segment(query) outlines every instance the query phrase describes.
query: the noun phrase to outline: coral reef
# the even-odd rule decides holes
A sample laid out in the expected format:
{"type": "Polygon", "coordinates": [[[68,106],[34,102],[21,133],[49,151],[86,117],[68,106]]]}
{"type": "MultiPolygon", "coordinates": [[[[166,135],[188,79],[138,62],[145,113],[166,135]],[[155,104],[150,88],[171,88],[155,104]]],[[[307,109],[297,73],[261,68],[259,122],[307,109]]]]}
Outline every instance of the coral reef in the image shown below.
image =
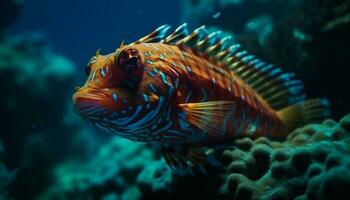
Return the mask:
{"type": "Polygon", "coordinates": [[[199,174],[195,176],[176,176],[170,171],[152,146],[146,147],[145,145],[116,138],[100,150],[96,157],[87,163],[61,165],[56,171],[56,182],[46,194],[41,199],[51,199],[50,197],[57,199],[153,199],[157,198],[180,199],[292,199],[341,199],[350,195],[350,191],[346,189],[350,186],[350,113],[338,122],[329,119],[320,124],[310,124],[291,133],[285,141],[273,141],[263,137],[253,140],[249,138],[237,139],[232,145],[232,149],[207,150],[210,154],[215,156],[223,165],[218,169],[208,167],[209,175],[199,174]]]}
{"type": "MultiPolygon", "coordinates": [[[[349,163],[350,157],[350,115],[347,115],[337,123],[332,120],[327,120],[320,124],[312,124],[296,130],[287,137],[286,141],[272,141],[264,137],[261,137],[254,140],[247,138],[237,139],[234,143],[234,149],[228,150],[216,150],[211,153],[220,158],[225,169],[225,173],[214,174],[207,178],[205,183],[211,184],[214,180],[219,184],[214,187],[219,189],[216,192],[206,188],[201,187],[196,190],[192,187],[181,191],[186,194],[191,194],[191,198],[203,198],[213,199],[217,198],[224,199],[345,199],[350,193],[347,189],[350,185],[350,167],[349,163]],[[221,187],[219,185],[223,183],[226,183],[221,187]],[[220,178],[221,181],[216,181],[220,178]]],[[[186,182],[189,178],[183,176],[182,184],[186,182]]],[[[195,183],[203,186],[204,181],[202,180],[195,183]]],[[[178,187],[175,183],[174,187],[178,187]]]]}
{"type": "Polygon", "coordinates": [[[285,1],[279,0],[220,0],[212,1],[208,0],[200,1],[191,1],[183,0],[183,21],[193,22],[197,25],[201,25],[214,26],[227,31],[234,33],[237,41],[243,45],[246,49],[265,61],[282,67],[289,71],[294,72],[304,81],[307,90],[306,93],[311,96],[323,96],[328,98],[332,102],[333,112],[337,119],[344,115],[346,111],[350,110],[350,105],[346,102],[350,101],[349,95],[337,92],[347,90],[346,84],[338,84],[337,80],[346,80],[349,70],[342,66],[349,66],[350,64],[348,57],[350,56],[348,49],[350,43],[348,37],[350,34],[350,0],[302,0],[304,1],[290,0],[285,1]]]}
{"type": "Polygon", "coordinates": [[[87,149],[99,144],[98,139],[90,137],[92,133],[87,129],[82,129],[82,123],[73,113],[69,102],[74,89],[74,77],[75,67],[73,63],[64,57],[53,52],[44,36],[37,33],[7,37],[0,44],[0,78],[4,84],[1,84],[0,89],[3,97],[0,99],[2,115],[7,117],[2,118],[1,133],[1,138],[7,151],[3,160],[10,169],[18,169],[18,176],[8,188],[9,196],[18,199],[32,198],[50,182],[50,168],[56,163],[68,158],[66,153],[73,157],[80,153],[79,158],[83,158],[87,149]],[[94,145],[88,146],[88,140],[94,140],[94,145]],[[84,143],[84,149],[78,144],[84,143]],[[33,179],[38,184],[32,185],[33,179]]]}
{"type": "Polygon", "coordinates": [[[91,161],[87,162],[74,163],[70,162],[57,167],[55,171],[55,184],[46,192],[39,199],[136,199],[140,199],[144,195],[151,197],[155,197],[154,195],[162,196],[167,193],[172,177],[171,173],[159,155],[154,152],[154,147],[139,143],[132,142],[115,136],[107,145],[103,146],[97,154],[91,161]]]}
{"type": "Polygon", "coordinates": [[[274,142],[262,137],[254,140],[248,138],[240,139],[235,142],[237,148],[233,150],[227,150],[223,152],[223,155],[229,162],[227,170],[229,174],[226,179],[225,192],[230,193],[237,199],[249,197],[255,199],[340,199],[350,194],[347,189],[350,185],[350,167],[349,163],[350,159],[350,115],[347,115],[338,123],[332,120],[327,120],[320,124],[311,124],[297,130],[290,134],[285,142],[274,142]]]}

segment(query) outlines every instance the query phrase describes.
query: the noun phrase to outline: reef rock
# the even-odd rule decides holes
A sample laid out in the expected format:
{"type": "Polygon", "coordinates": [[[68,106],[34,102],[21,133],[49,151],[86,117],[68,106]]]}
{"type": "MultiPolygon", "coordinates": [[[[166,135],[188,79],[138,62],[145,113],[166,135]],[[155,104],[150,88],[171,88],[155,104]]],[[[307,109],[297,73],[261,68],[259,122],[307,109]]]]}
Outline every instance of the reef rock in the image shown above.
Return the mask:
{"type": "Polygon", "coordinates": [[[228,160],[228,164],[226,182],[224,189],[226,194],[231,194],[237,199],[247,198],[256,199],[343,199],[350,194],[349,190],[345,189],[350,186],[350,167],[349,163],[350,155],[350,131],[349,127],[350,121],[350,115],[347,115],[338,123],[332,120],[327,120],[320,124],[311,124],[297,130],[290,134],[285,142],[279,142],[271,141],[263,137],[253,140],[246,138],[237,140],[236,143],[237,148],[233,150],[227,150],[223,152],[223,156],[228,160]]]}
{"type": "Polygon", "coordinates": [[[298,129],[291,133],[285,141],[273,141],[263,137],[258,138],[254,140],[247,138],[237,139],[233,144],[232,149],[220,150],[210,150],[210,154],[216,156],[222,163],[222,169],[209,169],[209,176],[200,175],[193,177],[189,176],[173,178],[170,196],[175,199],[179,198],[186,199],[346,199],[350,194],[349,188],[350,184],[350,114],[341,119],[339,123],[332,120],[326,120],[321,124],[311,124],[298,129]]]}
{"type": "Polygon", "coordinates": [[[96,157],[87,163],[71,164],[63,165],[56,170],[56,182],[43,197],[61,197],[55,199],[154,199],[158,198],[177,199],[343,199],[350,195],[349,187],[350,183],[350,113],[338,122],[331,120],[326,120],[321,124],[311,124],[296,130],[288,136],[285,141],[273,141],[263,137],[255,139],[245,138],[238,139],[232,144],[232,148],[209,150],[208,153],[216,157],[223,165],[218,168],[212,168],[207,165],[208,175],[200,174],[193,176],[178,176],[173,174],[157,153],[158,149],[146,145],[124,140],[116,137],[107,145],[101,148],[96,157]]]}
{"type": "Polygon", "coordinates": [[[172,174],[158,154],[155,154],[154,147],[139,143],[132,142],[115,136],[109,143],[102,147],[95,157],[90,161],[86,163],[82,162],[78,163],[67,163],[57,167],[55,171],[55,184],[39,199],[103,199],[110,200],[117,199],[134,200],[147,198],[154,199],[157,197],[164,197],[168,192],[172,178],[172,174]]]}
{"type": "Polygon", "coordinates": [[[14,180],[9,189],[9,196],[16,199],[22,199],[31,198],[49,183],[48,176],[51,166],[62,158],[68,150],[68,138],[72,138],[72,133],[77,125],[69,127],[65,121],[67,114],[67,110],[73,109],[67,106],[74,88],[73,78],[75,67],[73,63],[64,57],[53,52],[45,38],[42,34],[37,33],[6,37],[0,44],[0,78],[2,82],[0,89],[2,95],[0,100],[2,119],[0,130],[0,137],[7,152],[2,159],[10,169],[18,169],[19,176],[14,180]],[[37,184],[32,184],[34,179],[37,184]]]}

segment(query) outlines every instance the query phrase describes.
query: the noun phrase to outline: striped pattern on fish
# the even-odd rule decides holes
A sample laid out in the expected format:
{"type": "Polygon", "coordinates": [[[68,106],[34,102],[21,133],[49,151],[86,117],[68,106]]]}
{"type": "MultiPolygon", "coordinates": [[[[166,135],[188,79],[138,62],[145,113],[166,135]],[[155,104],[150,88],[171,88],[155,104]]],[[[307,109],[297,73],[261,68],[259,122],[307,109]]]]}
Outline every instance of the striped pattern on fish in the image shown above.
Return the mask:
{"type": "Polygon", "coordinates": [[[166,35],[171,26],[164,25],[142,38],[128,45],[122,44],[116,51],[106,55],[100,55],[99,50],[90,61],[86,70],[88,77],[85,85],[78,89],[73,98],[77,113],[88,123],[107,132],[137,141],[154,142],[161,145],[164,158],[173,169],[180,173],[189,172],[189,166],[203,169],[203,164],[209,160],[205,152],[206,147],[230,142],[239,137],[250,137],[255,138],[261,136],[276,138],[282,138],[294,128],[309,122],[321,119],[328,115],[328,102],[323,99],[305,100],[302,82],[294,78],[294,73],[283,73],[281,69],[260,60],[241,49],[240,45],[233,42],[230,36],[222,36],[221,31],[209,32],[203,25],[189,34],[185,23],[176,29],[173,33],[166,35]]]}

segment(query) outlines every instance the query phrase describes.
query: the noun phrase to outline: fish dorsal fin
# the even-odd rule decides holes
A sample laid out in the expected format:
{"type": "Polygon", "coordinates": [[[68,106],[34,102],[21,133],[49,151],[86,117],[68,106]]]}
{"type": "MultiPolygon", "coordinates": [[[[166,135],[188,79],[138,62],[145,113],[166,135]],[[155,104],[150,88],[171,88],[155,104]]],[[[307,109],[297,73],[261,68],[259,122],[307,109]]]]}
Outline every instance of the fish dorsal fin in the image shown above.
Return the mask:
{"type": "Polygon", "coordinates": [[[290,73],[283,73],[281,69],[272,65],[266,63],[257,58],[246,51],[241,49],[241,46],[232,40],[231,36],[223,34],[221,31],[216,31],[210,32],[205,29],[205,26],[202,26],[183,39],[178,41],[177,44],[191,48],[196,53],[201,56],[205,56],[205,58],[209,58],[211,61],[229,69],[242,79],[273,108],[278,110],[287,106],[304,100],[305,96],[303,93],[303,85],[301,81],[294,78],[294,74],[290,73]]]}
{"type": "Polygon", "coordinates": [[[175,44],[178,40],[182,39],[188,35],[187,23],[183,23],[185,24],[180,25],[175,31],[168,36],[167,36],[163,42],[163,43],[168,44],[175,44]]]}
{"type": "Polygon", "coordinates": [[[281,69],[270,64],[268,64],[258,59],[251,55],[246,51],[238,51],[238,52],[233,54],[233,55],[225,58],[220,61],[223,66],[226,66],[241,78],[273,108],[277,110],[281,109],[289,105],[297,103],[302,101],[306,98],[303,92],[304,88],[303,83],[295,78],[293,73],[284,73],[281,69]]]}
{"type": "Polygon", "coordinates": [[[180,26],[172,33],[167,36],[165,35],[170,27],[169,25],[165,25],[161,26],[151,33],[133,43],[145,43],[158,42],[166,44],[175,45],[189,49],[194,53],[220,66],[227,68],[243,80],[273,108],[278,110],[287,106],[304,100],[305,96],[303,93],[303,85],[301,81],[294,78],[294,74],[290,73],[283,73],[281,69],[272,65],[266,63],[257,58],[246,51],[241,49],[241,46],[233,41],[231,37],[221,31],[208,31],[204,25],[200,27],[188,34],[187,27],[186,23],[180,26]]]}
{"type": "Polygon", "coordinates": [[[155,30],[149,34],[136,41],[133,43],[131,44],[144,43],[151,43],[162,42],[165,37],[167,32],[171,27],[170,25],[162,25],[155,30]]]}

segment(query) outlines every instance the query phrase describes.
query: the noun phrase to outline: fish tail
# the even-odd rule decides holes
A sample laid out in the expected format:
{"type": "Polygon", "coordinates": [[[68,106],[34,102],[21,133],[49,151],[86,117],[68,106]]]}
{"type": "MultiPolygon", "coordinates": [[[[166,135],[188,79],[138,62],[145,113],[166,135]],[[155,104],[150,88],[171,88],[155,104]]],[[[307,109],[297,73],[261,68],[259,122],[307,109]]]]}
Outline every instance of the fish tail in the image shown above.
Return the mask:
{"type": "Polygon", "coordinates": [[[330,105],[327,99],[312,99],[310,100],[304,101],[287,107],[280,110],[277,113],[279,117],[285,126],[287,128],[285,129],[287,133],[297,128],[306,124],[311,123],[318,122],[330,116],[330,105]]]}

